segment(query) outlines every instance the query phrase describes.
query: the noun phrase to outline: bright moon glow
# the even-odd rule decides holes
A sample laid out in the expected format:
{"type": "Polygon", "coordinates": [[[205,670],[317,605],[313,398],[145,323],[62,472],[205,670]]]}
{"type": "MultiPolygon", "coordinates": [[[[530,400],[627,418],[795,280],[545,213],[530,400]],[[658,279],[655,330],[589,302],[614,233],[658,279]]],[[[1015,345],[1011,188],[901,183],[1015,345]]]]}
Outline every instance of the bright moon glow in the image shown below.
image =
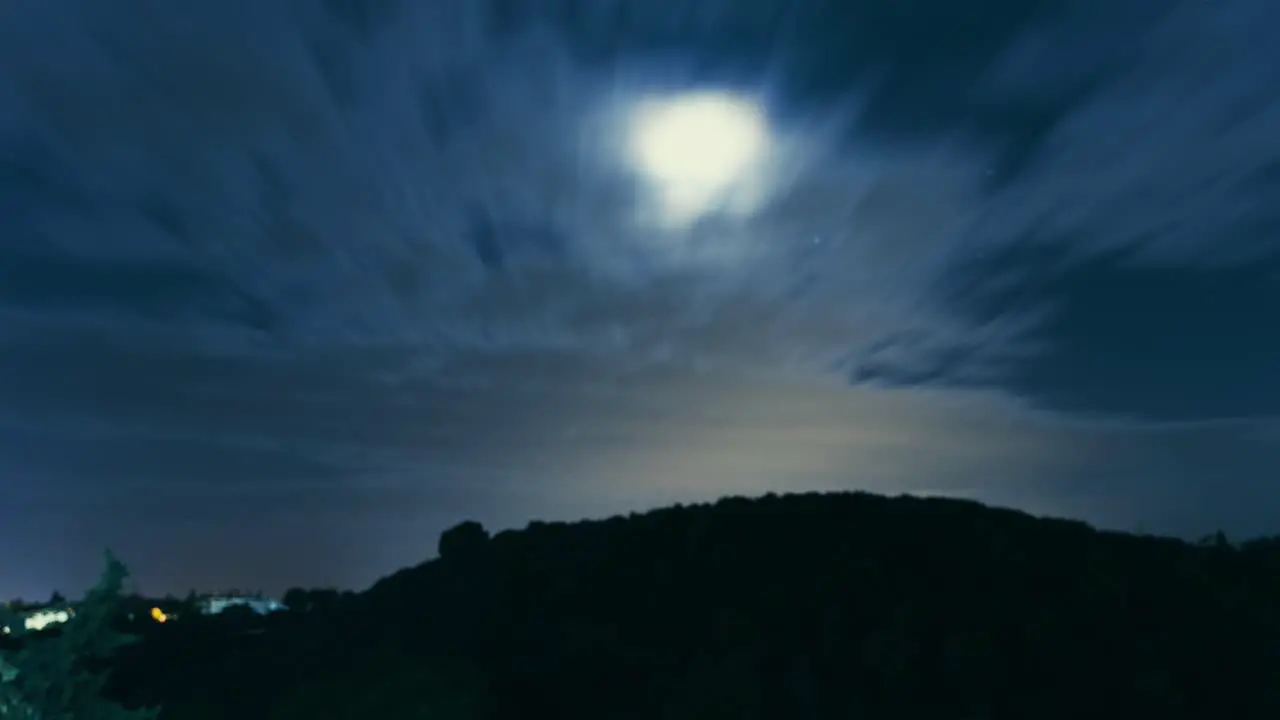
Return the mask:
{"type": "Polygon", "coordinates": [[[751,101],[719,93],[703,93],[643,102],[634,114],[631,143],[633,160],[644,175],[657,186],[671,212],[684,216],[699,214],[742,179],[761,158],[768,143],[768,132],[762,111],[751,101]]]}

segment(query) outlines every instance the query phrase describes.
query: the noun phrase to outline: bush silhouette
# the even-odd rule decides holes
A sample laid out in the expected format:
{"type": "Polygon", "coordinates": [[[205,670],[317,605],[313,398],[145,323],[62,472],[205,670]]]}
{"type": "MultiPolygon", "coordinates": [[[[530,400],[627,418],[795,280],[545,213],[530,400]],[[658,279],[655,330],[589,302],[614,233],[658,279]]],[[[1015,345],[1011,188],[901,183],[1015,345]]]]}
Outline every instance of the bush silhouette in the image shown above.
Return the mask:
{"type": "Polygon", "coordinates": [[[103,663],[122,645],[135,639],[118,631],[122,584],[128,573],[124,565],[108,551],[103,577],[74,608],[74,617],[50,629],[27,632],[20,617],[0,609],[0,624],[10,628],[11,646],[0,652],[0,716],[17,720],[139,720],[156,717],[158,711],[153,709],[129,710],[104,698],[103,689],[107,678],[103,663]]]}

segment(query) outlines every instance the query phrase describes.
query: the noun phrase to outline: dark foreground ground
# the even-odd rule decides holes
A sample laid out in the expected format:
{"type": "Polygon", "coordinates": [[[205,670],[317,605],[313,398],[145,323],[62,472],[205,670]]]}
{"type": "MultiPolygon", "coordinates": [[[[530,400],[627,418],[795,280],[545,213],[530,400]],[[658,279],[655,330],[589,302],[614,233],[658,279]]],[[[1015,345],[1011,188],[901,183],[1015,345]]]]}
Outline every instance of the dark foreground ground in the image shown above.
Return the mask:
{"type": "Polygon", "coordinates": [[[111,693],[131,704],[159,704],[170,719],[368,720],[494,718],[586,719],[915,718],[945,719],[1032,718],[1279,718],[1280,709],[1280,541],[1264,539],[1232,547],[1223,537],[1196,546],[1168,539],[1099,532],[1081,523],[1044,519],[956,500],[881,497],[865,494],[808,494],[680,507],[594,522],[542,524],[492,537],[469,522],[441,536],[441,558],[394,574],[359,595],[327,597],[315,607],[268,618],[197,618],[142,626],[144,641],[125,648],[115,664],[111,693]]]}

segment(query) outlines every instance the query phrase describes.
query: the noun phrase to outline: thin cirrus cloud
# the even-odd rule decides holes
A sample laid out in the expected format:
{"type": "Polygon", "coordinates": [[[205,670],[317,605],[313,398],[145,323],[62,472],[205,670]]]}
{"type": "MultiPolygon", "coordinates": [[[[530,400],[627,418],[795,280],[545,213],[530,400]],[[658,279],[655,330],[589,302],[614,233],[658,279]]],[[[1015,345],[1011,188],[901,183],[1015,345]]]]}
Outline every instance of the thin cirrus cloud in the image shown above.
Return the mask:
{"type": "MultiPolygon", "coordinates": [[[[263,2],[246,11],[210,6],[182,13],[143,3],[130,13],[19,3],[8,6],[6,147],[16,227],[10,229],[3,296],[13,324],[59,322],[90,327],[113,310],[112,335],[125,325],[219,348],[263,349],[279,344],[397,344],[437,354],[492,347],[583,347],[733,356],[717,349],[741,317],[769,316],[769,342],[749,352],[887,379],[991,375],[1044,346],[1035,336],[1056,305],[1090,303],[1063,282],[1059,297],[1031,297],[999,317],[972,318],[946,292],[963,266],[977,286],[1041,268],[980,268],[973,261],[1033,242],[1061,245],[1070,259],[1129,249],[1129,264],[1229,267],[1275,252],[1276,72],[1265,60],[1267,4],[1238,0],[1223,4],[1184,3],[1162,14],[1122,13],[1107,26],[1082,10],[1037,16],[1013,9],[976,40],[921,37],[892,49],[883,41],[796,51],[784,33],[764,32],[773,16],[794,34],[816,18],[766,4],[744,10],[663,8],[640,12],[624,2],[557,16],[556,5],[523,16],[502,4],[452,8],[350,3],[295,7],[263,2]],[[746,222],[726,218],[675,231],[636,224],[637,183],[617,168],[616,128],[590,126],[595,113],[619,97],[702,80],[760,88],[770,97],[792,161],[768,205],[746,222]],[[799,91],[810,78],[847,77],[839,92],[799,91]],[[956,67],[920,76],[908,52],[956,67]],[[735,44],[712,43],[727,24],[742,28],[735,44]],[[943,120],[917,127],[923,107],[943,120]]],[[[846,22],[883,36],[910,30],[896,13],[855,7],[846,22]]],[[[1244,299],[1222,312],[1262,314],[1244,299]]]]}
{"type": "MultiPolygon", "coordinates": [[[[1261,468],[1276,462],[1271,421],[1280,411],[1277,254],[1280,235],[1280,70],[1267,59],[1277,10],[1263,0],[1210,3],[899,3],[479,2],[125,3],[4,2],[0,11],[0,443],[12,472],[42,479],[23,493],[43,504],[71,489],[114,508],[146,488],[154,501],[120,516],[151,518],[198,554],[202,536],[182,529],[178,497],[204,497],[232,523],[233,498],[261,491],[251,535],[267,543],[275,517],[324,536],[340,561],[335,581],[354,583],[423,555],[406,537],[469,513],[510,524],[531,516],[571,516],[733,492],[849,486],[962,494],[1125,525],[1194,532],[1218,526],[1263,530],[1261,468]],[[755,209],[674,225],[652,222],[653,195],[627,165],[616,110],[647,93],[724,86],[763,98],[779,151],[770,175],[748,189],[755,209]],[[1176,439],[1185,453],[1171,465],[1161,449],[1176,439]],[[1226,483],[1218,496],[1204,497],[1208,475],[1226,483]]],[[[124,533],[157,575],[180,571],[124,533]]],[[[92,513],[87,500],[57,512],[68,529],[92,513]]]]}
{"type": "MultiPolygon", "coordinates": [[[[590,121],[616,94],[695,80],[693,71],[662,64],[628,78],[609,65],[592,67],[546,33],[496,40],[477,8],[402,8],[367,33],[351,33],[336,17],[266,3],[243,14],[211,6],[188,14],[145,5],[147,11],[93,19],[94,10],[10,5],[5,66],[16,68],[3,92],[16,120],[5,134],[21,211],[10,245],[7,309],[20,320],[93,323],[94,313],[116,309],[117,324],[175,336],[174,341],[225,345],[225,335],[240,333],[245,345],[409,344],[430,353],[501,345],[604,346],[630,341],[629,316],[644,316],[654,335],[678,335],[689,325],[706,325],[712,338],[737,333],[737,318],[763,310],[774,316],[778,339],[823,362],[909,318],[919,325],[948,322],[918,302],[918,290],[943,259],[930,259],[978,189],[939,152],[943,172],[927,171],[913,158],[878,157],[874,147],[849,157],[826,152],[837,128],[794,126],[790,139],[796,166],[772,206],[750,222],[730,218],[672,232],[638,223],[637,184],[610,157],[618,143],[590,121]],[[884,243],[895,213],[911,205],[932,208],[884,243]],[[682,310],[655,322],[650,300],[682,310]],[[52,57],[35,37],[55,37],[62,52],[52,57]],[[849,228],[854,212],[866,215],[856,238],[849,228]]],[[[716,354],[690,333],[689,352],[716,354]]]]}

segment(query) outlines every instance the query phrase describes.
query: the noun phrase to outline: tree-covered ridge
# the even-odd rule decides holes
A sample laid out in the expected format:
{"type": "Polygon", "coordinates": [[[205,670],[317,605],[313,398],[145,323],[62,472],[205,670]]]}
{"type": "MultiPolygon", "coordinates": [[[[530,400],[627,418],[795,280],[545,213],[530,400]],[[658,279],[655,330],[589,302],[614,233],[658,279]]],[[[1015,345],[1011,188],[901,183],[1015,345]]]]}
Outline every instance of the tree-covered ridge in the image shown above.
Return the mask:
{"type": "Polygon", "coordinates": [[[965,501],[845,493],[736,498],[590,522],[542,523],[492,536],[468,522],[441,536],[440,558],[399,572],[363,592],[318,609],[259,620],[267,631],[250,635],[165,625],[125,652],[118,668],[118,695],[134,704],[163,704],[170,718],[560,718],[881,718],[1280,717],[1280,542],[1266,539],[1234,546],[1223,538],[1201,544],[1096,530],[1082,523],[1034,517],[965,501]],[[147,684],[161,667],[165,680],[147,684]]]}

